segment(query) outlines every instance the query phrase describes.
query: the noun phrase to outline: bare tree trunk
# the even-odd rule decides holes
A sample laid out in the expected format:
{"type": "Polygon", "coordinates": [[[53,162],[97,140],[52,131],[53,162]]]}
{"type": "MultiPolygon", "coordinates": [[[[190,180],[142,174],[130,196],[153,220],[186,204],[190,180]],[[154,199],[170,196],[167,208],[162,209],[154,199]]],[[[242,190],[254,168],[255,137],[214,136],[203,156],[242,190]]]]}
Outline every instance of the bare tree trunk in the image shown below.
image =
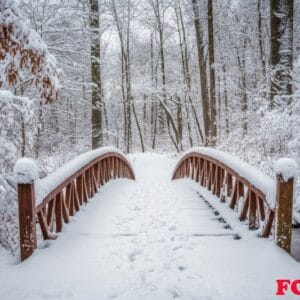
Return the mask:
{"type": "Polygon", "coordinates": [[[270,63],[272,70],[270,98],[270,108],[272,109],[276,107],[277,103],[282,101],[289,105],[292,100],[292,75],[291,75],[293,67],[293,22],[294,0],[270,0],[270,17],[271,34],[270,57],[270,63]]]}
{"type": "Polygon", "coordinates": [[[242,123],[243,133],[244,137],[247,133],[248,129],[248,106],[247,85],[247,81],[246,64],[246,60],[245,56],[246,50],[246,44],[247,46],[246,38],[244,38],[244,43],[242,51],[242,60],[240,57],[238,49],[237,50],[237,58],[240,71],[241,75],[241,86],[242,96],[241,101],[242,119],[242,123]]]}
{"type": "Polygon", "coordinates": [[[203,41],[203,33],[201,28],[200,19],[200,14],[199,9],[200,1],[196,0],[192,0],[193,9],[194,13],[194,24],[195,28],[197,45],[198,53],[198,60],[200,76],[201,98],[203,116],[204,134],[204,140],[206,145],[209,137],[209,126],[210,122],[209,109],[209,100],[207,80],[206,67],[205,52],[204,54],[205,45],[203,41]]]}
{"type": "Polygon", "coordinates": [[[223,74],[223,78],[224,92],[224,96],[225,114],[225,118],[226,134],[228,137],[229,131],[229,127],[228,110],[228,100],[227,89],[227,85],[226,68],[224,62],[222,62],[223,74]]]}
{"type": "Polygon", "coordinates": [[[141,146],[142,152],[145,152],[145,148],[143,135],[141,127],[138,120],[137,114],[135,108],[134,102],[132,102],[132,109],[136,123],[137,126],[140,139],[141,146]]]}
{"type": "Polygon", "coordinates": [[[215,86],[216,88],[215,82],[214,49],[214,39],[213,16],[213,0],[209,0],[207,1],[208,23],[208,50],[209,62],[210,84],[210,137],[210,141],[211,145],[215,145],[217,137],[217,126],[216,122],[217,118],[216,103],[215,86]]]}
{"type": "Polygon", "coordinates": [[[262,20],[262,16],[261,9],[262,0],[258,0],[257,4],[258,18],[258,29],[259,41],[260,57],[262,66],[263,76],[264,80],[266,80],[266,60],[264,51],[263,40],[262,20]]]}
{"type": "Polygon", "coordinates": [[[99,29],[100,23],[99,19],[100,17],[98,0],[89,0],[90,6],[90,18],[91,40],[91,65],[92,89],[92,149],[98,148],[103,145],[103,101],[101,76],[100,55],[100,36],[99,29]]]}
{"type": "MultiPolygon", "coordinates": [[[[152,129],[153,127],[152,136],[152,148],[154,151],[156,144],[157,131],[158,115],[158,103],[154,93],[151,93],[151,99],[152,107],[151,112],[152,114],[151,119],[152,129]]],[[[158,83],[158,69],[157,64],[155,67],[154,56],[154,44],[153,42],[154,36],[153,32],[151,35],[151,73],[152,87],[153,89],[157,89],[158,83]]]]}

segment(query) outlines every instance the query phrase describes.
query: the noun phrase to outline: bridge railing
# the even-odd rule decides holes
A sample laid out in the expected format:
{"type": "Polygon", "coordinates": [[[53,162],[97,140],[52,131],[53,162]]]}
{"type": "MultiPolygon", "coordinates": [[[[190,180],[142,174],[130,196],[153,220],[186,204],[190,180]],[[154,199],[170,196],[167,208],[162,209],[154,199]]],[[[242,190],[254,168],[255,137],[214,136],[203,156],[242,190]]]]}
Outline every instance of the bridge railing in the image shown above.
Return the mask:
{"type": "MultiPolygon", "coordinates": [[[[209,190],[220,199],[221,202],[228,202],[229,207],[238,212],[240,221],[248,221],[249,230],[256,230],[260,228],[262,237],[267,238],[272,234],[276,234],[276,240],[278,245],[290,253],[292,220],[293,192],[293,186],[294,180],[293,176],[287,176],[280,169],[276,170],[277,176],[277,180],[271,178],[257,169],[246,163],[224,152],[209,148],[199,147],[191,150],[183,155],[177,164],[173,173],[172,180],[176,179],[190,177],[201,185],[209,190]],[[276,221],[276,228],[273,227],[276,221]]],[[[286,159],[286,164],[294,165],[294,161],[286,159]]]]}
{"type": "Polygon", "coordinates": [[[18,184],[19,224],[21,262],[32,255],[37,246],[36,224],[39,226],[44,240],[55,238],[55,233],[62,231],[63,224],[69,222],[69,218],[79,211],[81,206],[89,201],[87,200],[92,198],[99,188],[111,179],[122,178],[136,179],[133,170],[126,158],[122,153],[113,148],[103,148],[82,154],[53,173],[42,179],[38,179],[37,167],[33,161],[26,158],[21,159],[16,163],[15,170],[15,174],[18,184]]]}

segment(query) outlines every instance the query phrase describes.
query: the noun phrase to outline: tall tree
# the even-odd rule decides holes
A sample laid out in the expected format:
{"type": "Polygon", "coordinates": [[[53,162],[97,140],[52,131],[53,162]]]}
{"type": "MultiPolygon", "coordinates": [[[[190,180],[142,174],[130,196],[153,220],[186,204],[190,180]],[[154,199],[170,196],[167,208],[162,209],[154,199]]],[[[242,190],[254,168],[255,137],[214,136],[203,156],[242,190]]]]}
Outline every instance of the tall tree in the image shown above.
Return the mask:
{"type": "Polygon", "coordinates": [[[271,73],[270,106],[271,110],[275,107],[282,101],[290,105],[292,97],[292,80],[293,58],[293,22],[294,0],[270,0],[270,22],[271,34],[270,57],[271,73]]]}
{"type": "Polygon", "coordinates": [[[100,18],[99,5],[98,0],[89,0],[90,6],[90,19],[91,41],[91,68],[92,90],[92,149],[94,149],[103,146],[103,107],[104,105],[103,100],[103,96],[101,76],[101,67],[100,62],[101,58],[100,47],[100,33],[99,29],[100,23],[100,18]]]}
{"type": "Polygon", "coordinates": [[[217,136],[217,120],[216,101],[216,97],[215,92],[216,94],[215,73],[215,66],[214,43],[213,10],[213,0],[208,0],[207,3],[208,26],[208,49],[209,63],[210,85],[209,92],[210,90],[210,141],[209,141],[213,146],[216,142],[217,136]]]}
{"type": "Polygon", "coordinates": [[[194,16],[194,24],[196,36],[196,40],[198,53],[198,60],[200,76],[201,97],[201,101],[203,118],[204,134],[205,144],[207,144],[209,136],[210,113],[209,112],[209,99],[207,79],[207,73],[205,53],[205,45],[203,37],[203,32],[200,21],[200,0],[192,0],[192,4],[194,16]]]}

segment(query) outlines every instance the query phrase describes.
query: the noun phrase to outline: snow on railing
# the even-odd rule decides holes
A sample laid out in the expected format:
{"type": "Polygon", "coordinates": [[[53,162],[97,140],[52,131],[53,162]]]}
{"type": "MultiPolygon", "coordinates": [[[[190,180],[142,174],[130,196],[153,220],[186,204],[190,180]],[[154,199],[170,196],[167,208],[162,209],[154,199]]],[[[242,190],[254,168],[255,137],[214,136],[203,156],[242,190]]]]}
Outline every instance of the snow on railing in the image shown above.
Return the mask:
{"type": "Polygon", "coordinates": [[[278,245],[290,253],[292,218],[293,194],[294,179],[297,172],[297,165],[293,160],[286,158],[281,159],[275,164],[276,180],[270,177],[251,165],[227,153],[214,149],[203,147],[193,148],[183,154],[179,160],[173,173],[172,179],[190,177],[220,198],[221,202],[229,201],[229,208],[238,210],[241,207],[239,214],[240,221],[248,220],[249,229],[255,230],[260,228],[262,237],[269,237],[272,232],[274,221],[276,218],[276,227],[274,231],[278,245]]]}
{"type": "Polygon", "coordinates": [[[36,228],[37,220],[39,225],[44,239],[52,239],[55,233],[61,231],[64,223],[69,223],[69,217],[74,215],[80,208],[85,203],[97,192],[100,186],[104,185],[107,181],[117,178],[123,178],[136,179],[132,168],[123,154],[115,148],[106,147],[87,152],[75,158],[43,179],[38,178],[39,171],[36,163],[32,160],[27,158],[23,158],[17,161],[14,169],[16,182],[18,183],[19,221],[20,240],[21,262],[32,254],[37,247],[36,228]]]}
{"type": "Polygon", "coordinates": [[[271,208],[275,208],[276,188],[276,180],[272,178],[255,167],[244,161],[230,154],[223,151],[217,150],[212,148],[202,147],[195,147],[185,152],[182,157],[183,157],[191,153],[197,153],[206,155],[213,158],[223,164],[229,167],[237,173],[241,177],[246,179],[254,186],[266,195],[266,200],[271,208]]]}
{"type": "Polygon", "coordinates": [[[103,147],[101,148],[86,152],[76,157],[52,173],[45,177],[41,179],[36,180],[35,190],[36,196],[36,202],[37,204],[41,203],[44,198],[56,187],[62,182],[74,174],[83,167],[92,161],[100,156],[110,153],[115,153],[121,155],[123,155],[121,151],[113,147],[103,147]]]}

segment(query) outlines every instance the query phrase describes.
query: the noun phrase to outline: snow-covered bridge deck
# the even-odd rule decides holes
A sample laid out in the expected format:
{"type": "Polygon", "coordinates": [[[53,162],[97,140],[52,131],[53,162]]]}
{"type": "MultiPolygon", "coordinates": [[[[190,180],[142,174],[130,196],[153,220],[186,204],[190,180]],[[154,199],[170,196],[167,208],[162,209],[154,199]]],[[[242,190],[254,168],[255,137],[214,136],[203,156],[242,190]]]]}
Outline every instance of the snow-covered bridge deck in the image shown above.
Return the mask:
{"type": "Polygon", "coordinates": [[[114,180],[107,183],[87,206],[70,219],[70,223],[63,227],[63,231],[55,241],[46,241],[34,255],[21,264],[15,263],[9,264],[0,262],[0,289],[1,299],[96,299],[137,299],[231,299],[275,299],[275,280],[279,278],[299,278],[299,264],[280,248],[274,246],[274,242],[270,239],[257,238],[254,232],[246,230],[248,226],[238,221],[237,215],[203,188],[189,179],[170,181],[175,160],[167,156],[155,154],[139,154],[129,156],[136,173],[136,181],[125,179],[114,180]],[[220,222],[217,210],[225,220],[230,219],[230,224],[220,222]],[[235,239],[238,234],[242,239],[235,239]]]}

